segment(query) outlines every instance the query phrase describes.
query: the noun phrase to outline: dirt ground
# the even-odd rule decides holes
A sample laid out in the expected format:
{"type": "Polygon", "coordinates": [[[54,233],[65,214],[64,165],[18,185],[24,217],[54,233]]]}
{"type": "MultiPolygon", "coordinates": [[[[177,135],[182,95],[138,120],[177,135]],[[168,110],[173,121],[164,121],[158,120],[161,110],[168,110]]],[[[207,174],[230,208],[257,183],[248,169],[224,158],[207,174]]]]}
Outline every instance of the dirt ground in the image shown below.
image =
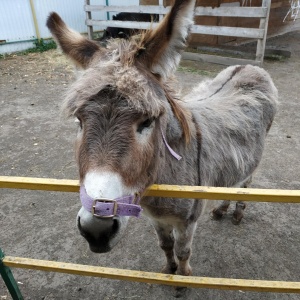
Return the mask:
{"type": "MultiPolygon", "coordinates": [[[[76,133],[76,127],[73,122],[63,120],[60,115],[60,105],[63,94],[74,78],[74,68],[56,51],[49,51],[44,53],[10,57],[0,60],[0,138],[0,175],[77,179],[77,171],[73,151],[73,139],[76,133]]],[[[7,255],[128,269],[159,272],[164,262],[163,252],[158,248],[156,235],[146,218],[131,219],[126,235],[111,253],[101,255],[90,253],[87,244],[77,231],[75,219],[80,203],[78,194],[1,189],[0,194],[0,246],[7,255]]],[[[300,204],[249,203],[242,223],[238,226],[231,225],[231,213],[219,222],[211,220],[208,213],[200,220],[194,241],[191,262],[195,276],[295,281],[300,281],[300,258],[299,254],[300,240],[300,204]]],[[[270,40],[266,46],[292,51],[291,58],[281,61],[266,61],[264,66],[270,73],[279,91],[281,105],[267,141],[262,161],[253,180],[252,187],[263,188],[294,189],[300,188],[300,51],[300,31],[270,40]]],[[[173,288],[167,286],[136,283],[105,279],[19,269],[12,269],[25,299],[35,300],[74,299],[173,299],[173,288]]],[[[191,289],[184,299],[225,300],[290,300],[300,299],[300,295],[200,289],[191,289]]],[[[177,74],[184,93],[207,76],[214,76],[225,66],[185,61],[177,74]]],[[[0,278],[0,300],[12,299],[0,278]]]]}

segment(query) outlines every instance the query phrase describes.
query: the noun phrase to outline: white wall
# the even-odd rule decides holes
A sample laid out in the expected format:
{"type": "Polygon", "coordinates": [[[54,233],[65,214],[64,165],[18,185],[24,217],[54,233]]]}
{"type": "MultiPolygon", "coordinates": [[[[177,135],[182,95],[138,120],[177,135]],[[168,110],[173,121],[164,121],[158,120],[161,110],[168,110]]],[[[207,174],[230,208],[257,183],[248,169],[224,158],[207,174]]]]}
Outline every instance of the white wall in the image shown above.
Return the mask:
{"type": "MultiPolygon", "coordinates": [[[[37,37],[32,15],[30,4],[30,0],[0,0],[0,39],[7,42],[4,44],[0,44],[0,53],[5,53],[23,50],[33,46],[33,42],[37,37]]],[[[37,18],[38,27],[41,37],[45,39],[51,37],[50,33],[45,25],[46,19],[50,12],[54,11],[58,13],[68,25],[77,31],[84,33],[87,31],[85,23],[85,13],[83,9],[84,0],[33,0],[37,18]]],[[[121,0],[109,0],[110,5],[139,5],[139,0],[129,0],[125,1],[121,0]]],[[[106,20],[106,13],[97,12],[92,14],[93,19],[106,20]]],[[[105,5],[107,1],[103,0],[91,0],[91,5],[105,5]]],[[[95,27],[95,30],[103,29],[95,27]]]]}

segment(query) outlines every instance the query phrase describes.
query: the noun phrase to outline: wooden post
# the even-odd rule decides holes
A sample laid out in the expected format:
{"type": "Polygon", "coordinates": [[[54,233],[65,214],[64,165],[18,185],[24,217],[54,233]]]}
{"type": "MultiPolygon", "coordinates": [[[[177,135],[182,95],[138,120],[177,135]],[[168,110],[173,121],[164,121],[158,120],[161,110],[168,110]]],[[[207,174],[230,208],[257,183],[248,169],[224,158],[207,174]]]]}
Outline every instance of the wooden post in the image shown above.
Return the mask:
{"type": "Polygon", "coordinates": [[[0,249],[0,273],[8,289],[13,300],[23,300],[23,297],[15,280],[11,271],[9,267],[5,266],[3,262],[4,256],[5,256],[1,248],[0,249]]]}
{"type": "Polygon", "coordinates": [[[261,65],[263,64],[265,48],[266,41],[267,35],[268,23],[270,11],[271,4],[271,0],[263,0],[262,3],[262,7],[266,7],[267,9],[266,17],[260,19],[260,23],[259,28],[260,29],[264,30],[264,35],[262,39],[258,39],[257,44],[256,59],[257,63],[258,61],[260,66],[261,65]]]}
{"type": "MultiPolygon", "coordinates": [[[[160,22],[163,18],[165,16],[160,14],[159,16],[159,20],[160,22]]],[[[159,0],[159,6],[163,6],[163,0],[159,0]]]]}
{"type": "MultiPolygon", "coordinates": [[[[88,22],[87,21],[92,19],[92,15],[91,11],[86,11],[86,22],[88,35],[89,39],[93,39],[93,25],[88,25],[88,22]]],[[[90,5],[90,0],[85,0],[85,5],[90,5]]]]}

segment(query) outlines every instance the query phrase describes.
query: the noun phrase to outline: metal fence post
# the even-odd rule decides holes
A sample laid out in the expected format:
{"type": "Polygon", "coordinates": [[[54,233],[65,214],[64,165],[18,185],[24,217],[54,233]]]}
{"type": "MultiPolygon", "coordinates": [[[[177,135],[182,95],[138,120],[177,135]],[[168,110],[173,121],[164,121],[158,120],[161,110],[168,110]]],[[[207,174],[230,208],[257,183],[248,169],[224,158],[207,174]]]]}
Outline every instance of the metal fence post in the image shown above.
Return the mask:
{"type": "Polygon", "coordinates": [[[13,300],[22,300],[24,299],[22,295],[10,269],[10,268],[5,266],[3,262],[3,259],[5,255],[1,248],[0,249],[0,273],[11,295],[13,300]]]}

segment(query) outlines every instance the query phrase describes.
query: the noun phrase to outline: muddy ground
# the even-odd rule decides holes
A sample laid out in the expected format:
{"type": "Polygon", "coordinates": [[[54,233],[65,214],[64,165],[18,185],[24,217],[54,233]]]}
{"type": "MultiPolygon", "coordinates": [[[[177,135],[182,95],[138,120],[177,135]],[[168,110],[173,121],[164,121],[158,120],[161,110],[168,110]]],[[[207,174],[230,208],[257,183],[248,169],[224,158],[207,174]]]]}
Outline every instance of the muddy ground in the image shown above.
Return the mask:
{"type": "MultiPolygon", "coordinates": [[[[77,179],[77,173],[73,150],[73,139],[76,133],[76,125],[71,121],[64,121],[60,116],[59,108],[63,94],[74,77],[73,67],[56,51],[49,51],[44,53],[10,57],[0,60],[0,141],[0,175],[77,179]]],[[[110,267],[159,272],[164,262],[163,252],[158,247],[155,233],[145,217],[131,220],[126,235],[111,253],[99,255],[90,252],[86,242],[79,236],[75,224],[75,218],[80,205],[78,194],[1,189],[0,194],[0,246],[8,255],[110,267]]],[[[249,203],[244,220],[238,227],[231,224],[230,213],[220,222],[212,221],[207,213],[199,222],[193,246],[192,266],[195,276],[295,281],[300,281],[300,204],[249,203]]],[[[267,47],[292,51],[291,58],[279,61],[266,61],[264,66],[270,73],[279,91],[281,105],[267,141],[263,158],[251,187],[263,188],[300,189],[300,42],[300,31],[267,41],[267,47]]],[[[46,300],[63,299],[173,299],[173,289],[167,286],[125,282],[114,280],[19,269],[12,269],[25,299],[42,299],[46,300]]],[[[199,289],[191,289],[185,299],[275,300],[300,299],[299,295],[199,289]]],[[[202,63],[184,62],[178,73],[179,81],[185,93],[195,84],[207,76],[215,76],[224,66],[202,63]]],[[[0,278],[0,300],[11,299],[0,278]]]]}

